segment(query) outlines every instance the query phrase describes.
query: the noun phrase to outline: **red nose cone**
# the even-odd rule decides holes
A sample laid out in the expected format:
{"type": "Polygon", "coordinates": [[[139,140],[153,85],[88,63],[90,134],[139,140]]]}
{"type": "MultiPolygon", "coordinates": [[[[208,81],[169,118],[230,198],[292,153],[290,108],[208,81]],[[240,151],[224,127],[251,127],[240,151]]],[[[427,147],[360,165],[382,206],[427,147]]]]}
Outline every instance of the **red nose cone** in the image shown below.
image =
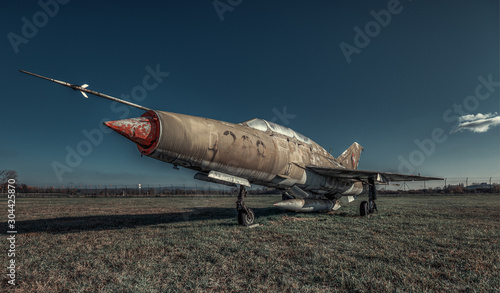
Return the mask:
{"type": "Polygon", "coordinates": [[[144,117],[126,119],[106,122],[104,124],[120,134],[131,140],[137,144],[144,149],[147,149],[151,147],[157,142],[159,129],[158,130],[158,125],[156,117],[142,116],[144,117]]]}

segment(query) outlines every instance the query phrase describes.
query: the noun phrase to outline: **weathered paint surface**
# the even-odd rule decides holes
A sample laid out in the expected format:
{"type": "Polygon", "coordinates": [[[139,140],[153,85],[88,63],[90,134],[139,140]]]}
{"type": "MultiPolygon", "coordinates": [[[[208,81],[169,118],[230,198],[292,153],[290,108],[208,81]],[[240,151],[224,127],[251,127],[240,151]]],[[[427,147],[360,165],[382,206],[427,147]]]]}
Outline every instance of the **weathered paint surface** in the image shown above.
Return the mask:
{"type": "Polygon", "coordinates": [[[105,122],[105,125],[111,128],[120,134],[131,140],[137,144],[140,148],[146,149],[152,146],[157,140],[159,133],[159,125],[154,117],[148,116],[144,116],[146,117],[133,118],[114,121],[105,122]]]}
{"type": "MultiPolygon", "coordinates": [[[[342,195],[358,195],[364,191],[363,183],[350,180],[339,180],[333,177],[320,175],[307,169],[306,166],[313,166],[335,168],[346,168],[332,156],[312,140],[287,128],[259,119],[254,119],[240,124],[236,124],[205,118],[160,111],[148,111],[142,117],[109,122],[105,124],[138,144],[139,152],[156,159],[202,172],[215,171],[247,179],[251,183],[284,189],[296,186],[318,198],[336,198],[342,195]]],[[[356,156],[356,162],[362,149],[358,143],[345,152],[350,156],[356,156]]]]}

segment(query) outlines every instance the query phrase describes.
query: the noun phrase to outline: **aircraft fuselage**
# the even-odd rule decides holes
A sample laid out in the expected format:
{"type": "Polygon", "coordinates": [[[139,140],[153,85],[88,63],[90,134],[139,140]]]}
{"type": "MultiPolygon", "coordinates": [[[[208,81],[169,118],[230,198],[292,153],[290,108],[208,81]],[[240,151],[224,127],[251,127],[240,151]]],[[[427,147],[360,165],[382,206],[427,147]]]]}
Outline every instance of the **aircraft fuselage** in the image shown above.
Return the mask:
{"type": "MultiPolygon", "coordinates": [[[[136,142],[139,150],[144,155],[179,166],[203,172],[216,171],[247,179],[251,183],[283,189],[287,189],[295,185],[306,191],[316,194],[327,194],[358,195],[364,191],[363,183],[342,180],[313,173],[304,167],[313,165],[323,167],[344,168],[323,148],[311,140],[289,129],[263,120],[257,119],[239,124],[235,124],[212,119],[168,112],[150,110],[142,115],[143,125],[151,124],[150,130],[145,130],[150,137],[150,141],[136,141],[131,135],[137,136],[137,130],[123,129],[119,133],[136,142]],[[278,127],[288,135],[273,131],[270,127],[278,127]]],[[[109,122],[105,124],[116,130],[118,123],[120,127],[138,128],[137,123],[124,123],[128,119],[109,122]]]]}

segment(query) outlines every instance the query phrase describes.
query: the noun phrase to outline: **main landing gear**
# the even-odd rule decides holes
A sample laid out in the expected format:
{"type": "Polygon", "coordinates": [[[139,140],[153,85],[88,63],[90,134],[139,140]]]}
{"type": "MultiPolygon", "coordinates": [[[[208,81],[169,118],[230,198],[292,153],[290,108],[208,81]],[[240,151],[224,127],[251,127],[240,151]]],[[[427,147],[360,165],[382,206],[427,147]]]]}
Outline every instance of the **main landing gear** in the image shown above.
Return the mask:
{"type": "Polygon", "coordinates": [[[361,202],[360,207],[360,215],[362,216],[366,216],[370,214],[374,213],[374,211],[378,211],[377,208],[375,201],[377,199],[376,192],[376,187],[374,178],[369,178],[368,182],[369,184],[369,198],[368,202],[366,201],[361,202]]]}
{"type": "Polygon", "coordinates": [[[236,207],[238,212],[238,223],[241,225],[245,226],[249,226],[253,224],[255,219],[254,212],[249,208],[247,208],[245,202],[244,204],[244,199],[247,195],[247,192],[245,186],[241,185],[240,186],[240,190],[238,195],[238,199],[236,203],[236,207]]]}

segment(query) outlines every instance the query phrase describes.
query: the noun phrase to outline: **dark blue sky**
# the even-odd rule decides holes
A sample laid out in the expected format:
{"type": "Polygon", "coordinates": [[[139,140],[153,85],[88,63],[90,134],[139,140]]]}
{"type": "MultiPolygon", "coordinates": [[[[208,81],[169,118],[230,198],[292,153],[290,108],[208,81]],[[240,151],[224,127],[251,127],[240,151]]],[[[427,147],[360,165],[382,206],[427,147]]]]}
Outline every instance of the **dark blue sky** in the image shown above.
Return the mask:
{"type": "Polygon", "coordinates": [[[101,120],[140,116],[142,111],[135,109],[113,108],[111,102],[91,96],[88,100],[70,89],[17,72],[22,69],[76,84],[88,83],[91,89],[118,97],[128,95],[143,100],[136,102],[150,108],[212,118],[236,123],[257,117],[283,124],[309,137],[337,156],[355,141],[365,147],[359,169],[401,172],[443,177],[478,176],[500,176],[500,130],[497,126],[482,134],[465,131],[450,134],[459,115],[499,112],[499,1],[491,1],[357,1],[229,1],[218,1],[218,8],[232,8],[219,14],[211,1],[105,1],[70,1],[66,4],[44,0],[45,10],[35,1],[3,1],[0,13],[2,23],[1,68],[2,109],[0,135],[0,169],[16,169],[22,181],[32,185],[111,184],[194,184],[190,170],[175,171],[170,165],[140,155],[134,144],[115,133],[107,134],[78,162],[67,162],[67,153],[90,141],[82,132],[99,129],[101,120]],[[151,70],[166,73],[149,83],[161,80],[154,89],[141,91],[143,80],[151,70]],[[341,49],[342,42],[355,51],[346,58],[341,49]],[[69,168],[58,177],[54,171],[54,165],[69,168]],[[383,25],[376,23],[375,12],[383,25]],[[283,117],[284,107],[290,116],[283,117]]]}

